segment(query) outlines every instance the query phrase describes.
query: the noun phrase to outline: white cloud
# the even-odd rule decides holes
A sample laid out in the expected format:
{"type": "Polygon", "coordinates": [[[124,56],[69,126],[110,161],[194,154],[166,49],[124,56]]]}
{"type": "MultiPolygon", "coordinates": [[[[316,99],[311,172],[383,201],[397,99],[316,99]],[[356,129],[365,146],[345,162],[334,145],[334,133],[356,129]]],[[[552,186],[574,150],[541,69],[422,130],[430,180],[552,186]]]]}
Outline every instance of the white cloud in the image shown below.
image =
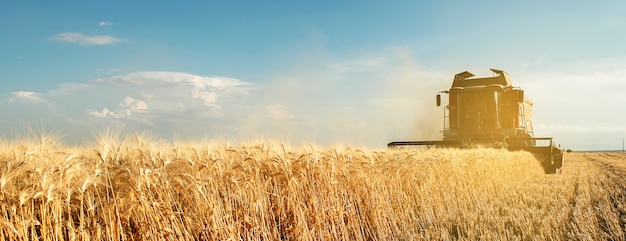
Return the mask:
{"type": "Polygon", "coordinates": [[[103,35],[97,36],[86,36],[81,33],[73,32],[67,32],[65,33],[61,33],[56,35],[49,38],[49,40],[74,43],[81,45],[107,45],[121,43],[126,41],[112,36],[103,35]]]}
{"type": "Polygon", "coordinates": [[[102,118],[106,117],[121,118],[123,117],[119,115],[112,112],[107,108],[105,107],[102,111],[98,112],[94,111],[88,112],[89,115],[102,118]]]}
{"type": "Polygon", "coordinates": [[[99,26],[111,26],[114,24],[111,22],[105,21],[101,21],[100,23],[99,21],[99,26]]]}
{"type": "Polygon", "coordinates": [[[140,113],[144,113],[148,109],[148,105],[143,101],[142,100],[134,99],[130,97],[126,97],[123,101],[121,105],[123,107],[127,109],[127,113],[132,112],[140,113]]]}
{"type": "Polygon", "coordinates": [[[117,119],[126,118],[132,118],[134,114],[139,113],[145,113],[148,109],[148,105],[144,101],[130,97],[127,97],[120,101],[119,108],[115,112],[110,110],[106,106],[101,112],[93,111],[88,112],[88,116],[89,115],[102,118],[113,118],[117,119]]]}
{"type": "Polygon", "coordinates": [[[119,76],[103,79],[98,79],[92,83],[105,86],[126,85],[142,90],[137,94],[149,99],[153,98],[158,101],[166,99],[172,103],[177,102],[176,106],[198,107],[198,103],[205,108],[211,109],[216,111],[220,109],[220,98],[228,98],[231,96],[242,96],[248,94],[253,85],[251,83],[232,78],[224,77],[206,77],[187,73],[158,71],[150,72],[136,72],[123,76],[119,76]]]}
{"type": "Polygon", "coordinates": [[[19,91],[17,92],[13,92],[8,100],[9,103],[21,102],[24,103],[44,103],[46,102],[44,98],[43,98],[41,94],[34,92],[23,91],[19,91]]]}
{"type": "Polygon", "coordinates": [[[223,106],[232,104],[233,99],[236,100],[249,94],[249,90],[254,85],[237,79],[222,77],[208,77],[179,72],[172,72],[156,71],[154,72],[136,72],[121,76],[100,79],[90,82],[91,89],[104,91],[108,93],[116,93],[120,100],[118,107],[110,108],[110,102],[104,105],[114,113],[104,117],[119,118],[140,118],[137,114],[143,114],[141,118],[147,118],[147,113],[153,119],[163,116],[171,116],[184,113],[190,118],[196,118],[200,116],[204,118],[211,117],[216,118],[232,112],[223,106]]]}
{"type": "Polygon", "coordinates": [[[203,76],[180,72],[137,72],[79,83],[64,83],[54,89],[39,93],[30,91],[13,92],[0,106],[6,114],[3,118],[8,123],[17,123],[25,119],[34,121],[43,118],[71,135],[75,133],[88,134],[93,131],[97,131],[110,125],[122,125],[131,130],[149,129],[164,135],[175,135],[192,136],[205,133],[235,132],[239,121],[254,108],[254,102],[250,100],[251,91],[256,87],[251,83],[232,78],[203,76]],[[26,107],[17,103],[31,103],[26,107]]]}
{"type": "Polygon", "coordinates": [[[273,104],[267,106],[266,109],[268,111],[271,118],[281,120],[285,120],[294,119],[294,116],[288,111],[287,107],[281,104],[273,104]]]}

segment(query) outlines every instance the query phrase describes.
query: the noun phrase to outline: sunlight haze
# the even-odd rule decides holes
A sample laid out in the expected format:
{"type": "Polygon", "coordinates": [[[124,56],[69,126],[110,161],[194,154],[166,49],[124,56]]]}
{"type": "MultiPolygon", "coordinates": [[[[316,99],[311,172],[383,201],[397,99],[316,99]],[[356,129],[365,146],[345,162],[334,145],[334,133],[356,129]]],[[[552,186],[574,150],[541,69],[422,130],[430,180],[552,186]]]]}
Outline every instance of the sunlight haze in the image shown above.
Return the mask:
{"type": "Polygon", "coordinates": [[[271,139],[302,143],[336,144],[382,148],[391,140],[441,140],[443,108],[434,106],[437,91],[449,89],[455,74],[468,70],[478,76],[491,76],[490,67],[509,73],[514,86],[522,87],[533,102],[535,136],[551,137],[565,148],[580,150],[621,150],[626,133],[626,95],[622,93],[626,86],[626,1],[481,1],[474,3],[463,1],[207,1],[159,3],[152,1],[112,1],[60,3],[50,2],[0,1],[0,90],[0,136],[11,136],[27,125],[61,131],[68,142],[79,143],[106,127],[121,127],[128,132],[147,132],[167,139],[222,138],[230,140],[271,139]]]}

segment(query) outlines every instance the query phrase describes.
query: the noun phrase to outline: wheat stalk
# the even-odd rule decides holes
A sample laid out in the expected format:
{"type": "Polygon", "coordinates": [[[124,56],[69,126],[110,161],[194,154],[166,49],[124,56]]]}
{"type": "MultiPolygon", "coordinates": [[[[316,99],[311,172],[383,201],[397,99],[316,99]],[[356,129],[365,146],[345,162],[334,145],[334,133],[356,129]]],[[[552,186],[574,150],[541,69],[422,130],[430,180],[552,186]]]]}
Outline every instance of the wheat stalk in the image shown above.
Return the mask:
{"type": "Polygon", "coordinates": [[[250,141],[239,144],[222,141],[179,141],[172,143],[147,136],[143,133],[124,136],[117,130],[108,130],[97,136],[94,143],[70,148],[48,134],[12,140],[0,139],[0,239],[13,240],[282,240],[450,240],[498,239],[503,240],[568,240],[623,239],[626,220],[625,190],[623,154],[573,154],[568,157],[568,171],[561,175],[545,175],[537,159],[529,153],[486,148],[469,150],[449,149],[407,150],[368,149],[343,146],[321,147],[312,144],[294,148],[285,143],[265,141],[250,141]]]}

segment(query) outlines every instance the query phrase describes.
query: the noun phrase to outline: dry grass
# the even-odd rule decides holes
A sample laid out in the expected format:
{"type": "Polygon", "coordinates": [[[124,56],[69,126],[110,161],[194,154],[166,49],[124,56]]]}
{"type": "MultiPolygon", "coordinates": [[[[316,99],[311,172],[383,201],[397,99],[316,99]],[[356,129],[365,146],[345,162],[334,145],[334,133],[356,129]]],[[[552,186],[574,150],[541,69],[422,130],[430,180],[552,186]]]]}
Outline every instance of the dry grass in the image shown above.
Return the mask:
{"type": "Polygon", "coordinates": [[[467,150],[369,150],[337,146],[329,148],[310,146],[292,148],[280,143],[258,142],[239,144],[206,141],[169,143],[151,139],[143,135],[132,135],[122,138],[114,132],[104,132],[92,146],[66,147],[56,143],[54,138],[43,136],[0,142],[0,238],[7,240],[447,240],[584,240],[613,238],[623,240],[626,210],[624,206],[624,156],[607,156],[574,154],[563,175],[545,175],[537,160],[528,153],[489,149],[467,150]]]}

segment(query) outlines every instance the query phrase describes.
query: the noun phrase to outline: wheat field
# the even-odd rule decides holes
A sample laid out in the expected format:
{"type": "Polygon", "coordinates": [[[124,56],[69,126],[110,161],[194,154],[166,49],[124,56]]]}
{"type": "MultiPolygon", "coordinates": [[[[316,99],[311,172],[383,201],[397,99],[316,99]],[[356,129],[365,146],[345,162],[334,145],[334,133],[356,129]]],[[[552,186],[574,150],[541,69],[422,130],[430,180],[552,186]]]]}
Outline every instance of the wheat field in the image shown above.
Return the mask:
{"type": "Polygon", "coordinates": [[[84,146],[65,146],[52,136],[42,135],[26,138],[0,139],[0,239],[5,240],[613,240],[624,240],[626,224],[626,165],[624,153],[567,153],[564,171],[559,175],[545,175],[538,159],[526,152],[511,152],[499,149],[452,149],[398,150],[355,148],[344,146],[321,147],[310,145],[293,147],[279,142],[257,141],[236,144],[225,141],[188,141],[168,142],[138,134],[125,136],[106,131],[84,146]]]}

